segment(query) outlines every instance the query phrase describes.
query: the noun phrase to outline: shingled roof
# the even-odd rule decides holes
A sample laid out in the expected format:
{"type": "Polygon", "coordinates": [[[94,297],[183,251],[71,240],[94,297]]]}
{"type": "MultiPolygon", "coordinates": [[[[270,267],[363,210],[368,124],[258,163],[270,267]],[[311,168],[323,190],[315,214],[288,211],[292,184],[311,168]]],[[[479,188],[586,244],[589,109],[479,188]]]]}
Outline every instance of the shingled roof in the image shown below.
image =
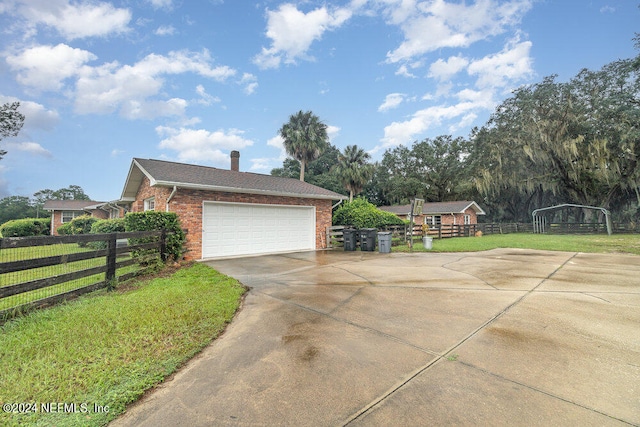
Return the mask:
{"type": "MultiPolygon", "coordinates": [[[[477,215],[485,215],[485,213],[475,201],[453,201],[451,202],[424,202],[422,211],[424,215],[435,215],[463,213],[469,208],[471,208],[475,211],[477,215]]],[[[379,209],[399,215],[409,215],[411,209],[411,205],[395,205],[393,206],[381,206],[379,209]]]]}
{"type": "Polygon", "coordinates": [[[162,186],[214,191],[309,198],[339,200],[347,199],[348,197],[296,179],[247,172],[243,172],[204,166],[159,160],[134,158],[123,191],[121,201],[134,201],[137,191],[145,175],[149,180],[152,186],[162,186]]]}
{"type": "Polygon", "coordinates": [[[87,200],[46,200],[43,207],[44,210],[52,211],[57,210],[72,211],[91,210],[98,209],[106,203],[104,202],[95,201],[87,200]]]}

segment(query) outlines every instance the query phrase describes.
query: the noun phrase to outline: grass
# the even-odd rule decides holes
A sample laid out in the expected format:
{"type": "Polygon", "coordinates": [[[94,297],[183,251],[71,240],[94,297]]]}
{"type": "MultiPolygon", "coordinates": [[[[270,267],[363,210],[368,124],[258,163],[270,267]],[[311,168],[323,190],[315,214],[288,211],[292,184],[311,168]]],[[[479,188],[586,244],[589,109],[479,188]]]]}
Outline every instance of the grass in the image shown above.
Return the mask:
{"type": "MultiPolygon", "coordinates": [[[[0,287],[6,286],[59,275],[105,265],[107,257],[100,257],[91,259],[65,263],[56,265],[0,274],[0,287]]],[[[87,286],[104,280],[106,274],[102,273],[78,279],[0,299],[0,310],[10,309],[27,303],[87,286]]],[[[17,248],[0,249],[0,263],[6,262],[26,260],[84,252],[91,252],[96,250],[86,247],[81,247],[77,243],[17,248]]],[[[117,276],[138,270],[138,265],[117,268],[117,276]]],[[[117,260],[122,261],[123,257],[117,260]]]]}
{"type": "Polygon", "coordinates": [[[222,332],[235,313],[245,289],[240,283],[202,264],[195,264],[180,269],[169,277],[137,282],[126,292],[119,291],[108,293],[104,291],[11,321],[0,328],[0,403],[35,402],[39,404],[48,402],[75,403],[78,413],[41,413],[23,415],[0,412],[0,425],[103,426],[125,410],[126,405],[140,398],[144,392],[160,382],[207,345],[222,332]],[[108,408],[108,412],[94,412],[95,405],[108,408]]]}
{"type": "MultiPolygon", "coordinates": [[[[498,248],[516,248],[576,252],[601,253],[627,253],[640,255],[640,235],[623,234],[605,235],[557,235],[514,233],[508,234],[487,235],[480,237],[467,237],[440,239],[434,239],[432,252],[468,252],[488,250],[498,248]]],[[[413,252],[427,251],[421,241],[414,241],[413,252]]],[[[392,252],[408,252],[410,248],[406,245],[392,247],[392,252]]]]}

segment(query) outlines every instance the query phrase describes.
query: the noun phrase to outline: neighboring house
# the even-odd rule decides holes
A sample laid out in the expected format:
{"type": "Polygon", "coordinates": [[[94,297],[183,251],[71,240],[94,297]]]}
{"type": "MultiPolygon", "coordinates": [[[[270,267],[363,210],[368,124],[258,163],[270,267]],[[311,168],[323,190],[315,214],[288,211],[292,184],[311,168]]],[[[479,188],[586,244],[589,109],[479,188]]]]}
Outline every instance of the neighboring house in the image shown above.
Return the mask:
{"type": "Polygon", "coordinates": [[[187,259],[197,259],[321,249],[326,247],[326,227],[332,224],[332,201],[348,199],[347,197],[296,179],[239,171],[239,153],[235,150],[231,155],[231,170],[158,160],[134,158],[130,168],[119,204],[129,206],[129,211],[136,212],[150,210],[174,212],[178,215],[182,227],[187,230],[186,255],[187,259]]]}
{"type": "MultiPolygon", "coordinates": [[[[422,210],[423,214],[414,218],[414,223],[418,225],[427,224],[431,226],[450,225],[464,225],[477,224],[477,216],[486,214],[475,201],[453,201],[451,202],[424,202],[422,210]]],[[[396,214],[399,217],[404,220],[410,220],[411,205],[396,205],[394,206],[380,206],[379,209],[396,214]]]]}
{"type": "Polygon", "coordinates": [[[65,223],[70,222],[73,218],[84,215],[89,215],[101,219],[119,218],[123,215],[122,209],[113,203],[87,200],[47,200],[44,204],[43,209],[51,212],[51,235],[57,235],[57,231],[60,226],[65,223]]]}

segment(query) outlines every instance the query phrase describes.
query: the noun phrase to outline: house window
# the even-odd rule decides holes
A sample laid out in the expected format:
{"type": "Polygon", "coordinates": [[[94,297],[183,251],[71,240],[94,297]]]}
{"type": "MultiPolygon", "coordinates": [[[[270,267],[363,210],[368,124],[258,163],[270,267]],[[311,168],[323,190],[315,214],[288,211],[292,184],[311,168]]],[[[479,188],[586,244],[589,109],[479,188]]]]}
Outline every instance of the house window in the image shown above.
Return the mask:
{"type": "Polygon", "coordinates": [[[66,223],[71,221],[72,220],[76,217],[80,216],[84,213],[81,211],[62,211],[62,216],[61,214],[62,222],[62,223],[66,223]]]}
{"type": "Polygon", "coordinates": [[[434,215],[432,216],[428,216],[425,218],[427,223],[433,226],[440,226],[441,224],[441,216],[439,215],[434,215]]]}
{"type": "Polygon", "coordinates": [[[467,225],[471,224],[471,220],[470,215],[465,214],[464,217],[464,224],[467,225]]]}
{"type": "Polygon", "coordinates": [[[153,196],[152,198],[146,199],[144,201],[144,211],[151,211],[155,210],[155,199],[153,196]]]}

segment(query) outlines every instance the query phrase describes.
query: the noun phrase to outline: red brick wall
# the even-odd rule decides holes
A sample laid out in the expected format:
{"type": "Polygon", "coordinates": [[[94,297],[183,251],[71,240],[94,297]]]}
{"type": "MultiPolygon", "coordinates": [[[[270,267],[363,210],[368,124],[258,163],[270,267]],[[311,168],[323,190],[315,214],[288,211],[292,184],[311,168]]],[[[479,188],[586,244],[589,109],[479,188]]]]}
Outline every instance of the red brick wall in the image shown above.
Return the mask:
{"type": "Polygon", "coordinates": [[[51,235],[58,235],[57,230],[62,224],[62,212],[60,211],[53,211],[52,213],[51,226],[51,235]]]}
{"type": "MultiPolygon", "coordinates": [[[[180,220],[181,228],[188,230],[186,247],[188,251],[185,257],[189,259],[200,259],[202,255],[202,229],[203,201],[209,201],[267,204],[274,204],[308,206],[316,206],[316,249],[326,248],[326,227],[330,226],[332,219],[331,200],[296,198],[292,197],[256,195],[246,194],[197,190],[179,189],[170,202],[169,211],[177,213],[180,220]]],[[[144,208],[144,199],[155,196],[155,211],[166,211],[166,201],[171,193],[173,188],[161,187],[150,187],[149,180],[145,177],[138,191],[135,201],[132,205],[132,212],[142,212],[144,208]]]]}
{"type": "Polygon", "coordinates": [[[469,208],[463,213],[465,214],[459,213],[453,215],[449,214],[445,214],[441,215],[441,223],[444,225],[464,225],[464,215],[470,215],[470,224],[477,224],[477,216],[474,210],[469,208]]]}
{"type": "MultiPolygon", "coordinates": [[[[59,227],[63,224],[62,221],[62,211],[53,211],[52,215],[51,226],[51,235],[58,235],[57,231],[59,227]]],[[[100,210],[94,210],[91,212],[91,216],[101,219],[108,219],[109,215],[106,211],[100,210]]]]}

